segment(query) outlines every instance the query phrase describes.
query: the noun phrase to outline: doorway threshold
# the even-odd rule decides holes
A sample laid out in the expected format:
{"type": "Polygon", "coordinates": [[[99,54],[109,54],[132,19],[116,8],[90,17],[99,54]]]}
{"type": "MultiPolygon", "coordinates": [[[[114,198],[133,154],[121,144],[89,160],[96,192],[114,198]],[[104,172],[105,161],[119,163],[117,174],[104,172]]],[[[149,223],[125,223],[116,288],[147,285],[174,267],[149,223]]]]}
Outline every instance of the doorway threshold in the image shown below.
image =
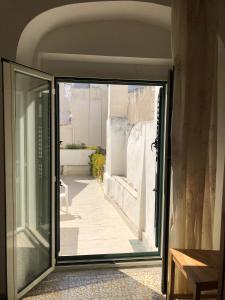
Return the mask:
{"type": "Polygon", "coordinates": [[[115,261],[111,261],[107,260],[103,261],[104,260],[98,261],[87,261],[89,260],[83,261],[78,261],[76,262],[72,261],[65,263],[65,261],[63,262],[57,263],[56,267],[56,271],[75,270],[93,270],[97,269],[126,268],[136,268],[151,267],[155,266],[160,267],[162,266],[162,260],[158,258],[154,258],[156,259],[150,258],[152,259],[144,260],[139,260],[115,261]]]}

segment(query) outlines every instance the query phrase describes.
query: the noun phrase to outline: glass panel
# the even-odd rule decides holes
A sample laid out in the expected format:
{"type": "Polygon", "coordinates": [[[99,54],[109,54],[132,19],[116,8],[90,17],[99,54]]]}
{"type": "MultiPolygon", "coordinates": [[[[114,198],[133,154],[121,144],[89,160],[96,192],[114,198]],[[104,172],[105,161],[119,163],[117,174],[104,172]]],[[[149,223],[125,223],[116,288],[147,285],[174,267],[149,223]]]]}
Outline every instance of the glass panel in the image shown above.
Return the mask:
{"type": "Polygon", "coordinates": [[[25,287],[51,266],[51,250],[50,241],[51,237],[50,233],[51,227],[51,146],[51,120],[50,116],[51,106],[50,88],[51,86],[49,81],[37,78],[16,72],[16,105],[15,103],[16,117],[15,144],[16,176],[15,180],[16,184],[16,242],[17,288],[18,292],[25,287]]]}
{"type": "Polygon", "coordinates": [[[60,180],[61,184],[59,197],[60,205],[60,247],[59,256],[74,256],[106,254],[120,254],[125,253],[134,256],[144,253],[157,253],[159,248],[156,238],[159,233],[160,209],[157,191],[159,187],[157,183],[158,174],[157,169],[159,138],[159,100],[160,85],[105,84],[60,82],[59,87],[60,115],[60,180]]]}

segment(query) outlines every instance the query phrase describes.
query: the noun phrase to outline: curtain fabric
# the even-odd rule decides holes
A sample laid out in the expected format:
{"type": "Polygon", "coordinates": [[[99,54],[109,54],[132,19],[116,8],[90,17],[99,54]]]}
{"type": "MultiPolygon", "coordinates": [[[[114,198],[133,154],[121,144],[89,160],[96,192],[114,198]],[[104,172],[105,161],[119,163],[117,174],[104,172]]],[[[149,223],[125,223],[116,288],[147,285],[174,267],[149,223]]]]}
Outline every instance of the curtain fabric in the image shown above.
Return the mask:
{"type": "MultiPolygon", "coordinates": [[[[175,69],[172,127],[172,203],[172,216],[170,224],[170,247],[194,249],[212,249],[213,220],[214,216],[216,169],[217,99],[216,91],[217,87],[217,0],[172,0],[172,50],[175,69]]],[[[182,276],[178,281],[178,288],[182,291],[182,276]]]]}

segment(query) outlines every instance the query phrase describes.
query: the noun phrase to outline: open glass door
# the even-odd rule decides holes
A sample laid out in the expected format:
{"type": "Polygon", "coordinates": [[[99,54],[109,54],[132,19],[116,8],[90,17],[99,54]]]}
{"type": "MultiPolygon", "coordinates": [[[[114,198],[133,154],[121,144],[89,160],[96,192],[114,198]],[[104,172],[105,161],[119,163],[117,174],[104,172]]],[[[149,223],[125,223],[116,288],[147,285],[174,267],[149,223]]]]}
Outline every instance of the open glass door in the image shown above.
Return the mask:
{"type": "Polygon", "coordinates": [[[50,75],[7,61],[3,61],[4,99],[5,141],[6,198],[7,253],[7,267],[8,299],[18,299],[53,270],[55,262],[54,221],[55,210],[54,205],[55,174],[54,135],[54,99],[52,95],[54,78],[50,75]]]}
{"type": "Polygon", "coordinates": [[[91,262],[114,262],[124,260],[153,260],[161,258],[162,190],[163,167],[164,157],[164,113],[166,82],[86,79],[71,78],[56,78],[57,118],[57,139],[56,145],[57,153],[57,223],[57,244],[56,248],[58,264],[77,264],[91,262]]]}

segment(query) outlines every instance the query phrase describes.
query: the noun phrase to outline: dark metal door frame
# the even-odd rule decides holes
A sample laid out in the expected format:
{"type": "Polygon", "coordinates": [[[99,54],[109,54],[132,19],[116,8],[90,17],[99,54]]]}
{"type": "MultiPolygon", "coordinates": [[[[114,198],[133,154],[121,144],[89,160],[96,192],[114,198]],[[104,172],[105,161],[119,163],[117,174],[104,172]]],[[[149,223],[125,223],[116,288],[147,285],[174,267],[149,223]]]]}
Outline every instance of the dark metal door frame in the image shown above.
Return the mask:
{"type": "MultiPolygon", "coordinates": [[[[91,255],[69,256],[61,257],[59,256],[60,238],[60,224],[59,201],[60,179],[60,156],[59,151],[60,147],[59,116],[59,82],[82,83],[114,84],[124,84],[161,86],[163,90],[162,104],[161,113],[160,119],[164,119],[165,111],[165,105],[166,97],[165,97],[167,82],[165,81],[157,81],[135,80],[127,80],[105,79],[85,78],[63,77],[55,77],[56,97],[56,101],[55,105],[56,109],[56,155],[56,192],[57,197],[56,202],[56,249],[59,251],[56,251],[56,264],[60,266],[61,265],[76,265],[96,263],[112,263],[123,262],[140,261],[161,260],[162,256],[162,250],[161,235],[162,229],[161,225],[162,221],[162,214],[165,215],[162,211],[162,192],[159,193],[160,200],[159,207],[160,213],[159,211],[158,233],[159,251],[155,252],[141,253],[131,253],[96,255],[91,255]]],[[[160,189],[162,188],[163,182],[163,159],[164,147],[163,142],[160,148],[160,157],[159,159],[161,164],[159,169],[160,173],[160,189]]],[[[161,128],[161,136],[162,142],[164,139],[164,122],[163,120],[163,124],[159,124],[161,128]]]]}
{"type": "Polygon", "coordinates": [[[163,294],[167,293],[168,268],[168,259],[169,237],[169,226],[170,204],[170,198],[171,176],[171,127],[172,119],[173,97],[174,71],[174,70],[170,70],[168,75],[167,96],[167,104],[165,114],[166,127],[165,140],[165,159],[164,164],[165,162],[164,169],[164,189],[163,194],[164,202],[163,221],[164,219],[163,226],[163,232],[162,259],[162,287],[161,287],[163,294]]]}
{"type": "Polygon", "coordinates": [[[1,76],[2,76],[0,84],[2,88],[1,98],[0,105],[0,142],[1,140],[0,147],[0,159],[1,163],[0,172],[0,188],[1,192],[0,199],[0,235],[1,239],[0,256],[0,272],[1,276],[0,283],[0,299],[7,299],[7,271],[6,260],[7,262],[6,255],[6,203],[5,180],[6,182],[5,173],[5,139],[4,116],[4,86],[3,82],[4,78],[3,73],[3,63],[5,60],[1,57],[1,76]]]}

